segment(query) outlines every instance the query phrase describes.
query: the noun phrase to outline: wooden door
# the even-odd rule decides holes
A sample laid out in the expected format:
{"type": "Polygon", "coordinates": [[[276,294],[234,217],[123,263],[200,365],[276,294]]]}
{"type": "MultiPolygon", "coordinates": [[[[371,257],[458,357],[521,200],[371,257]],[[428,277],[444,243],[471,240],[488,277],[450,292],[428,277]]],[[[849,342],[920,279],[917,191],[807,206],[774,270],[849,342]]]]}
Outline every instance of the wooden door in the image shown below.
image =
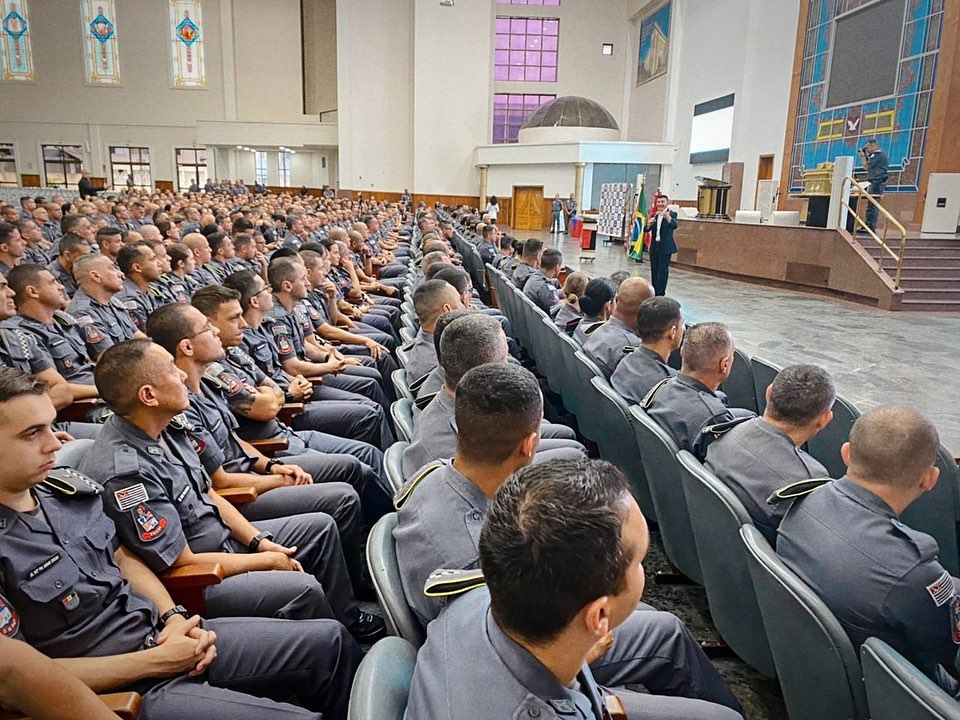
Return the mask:
{"type": "Polygon", "coordinates": [[[544,186],[514,186],[512,199],[513,215],[512,227],[516,230],[541,230],[544,226],[544,186]]]}
{"type": "Polygon", "coordinates": [[[759,183],[760,180],[769,180],[773,179],[774,161],[775,155],[761,155],[758,160],[757,179],[755,190],[755,199],[753,207],[756,208],[758,199],[759,183]]]}

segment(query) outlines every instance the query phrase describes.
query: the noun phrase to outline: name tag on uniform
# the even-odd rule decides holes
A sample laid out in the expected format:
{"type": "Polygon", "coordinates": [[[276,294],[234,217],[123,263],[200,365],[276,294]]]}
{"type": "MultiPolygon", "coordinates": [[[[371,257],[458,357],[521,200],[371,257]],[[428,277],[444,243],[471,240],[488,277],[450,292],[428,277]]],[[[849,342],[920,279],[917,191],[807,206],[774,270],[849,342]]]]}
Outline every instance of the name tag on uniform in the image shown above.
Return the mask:
{"type": "Polygon", "coordinates": [[[189,486],[185,486],[175,499],[176,503],[182,502],[189,492],[189,486]]]}
{"type": "Polygon", "coordinates": [[[152,446],[147,446],[146,451],[150,454],[156,456],[162,456],[163,452],[159,446],[150,445],[152,446]]]}
{"type": "Polygon", "coordinates": [[[58,553],[49,558],[29,572],[27,578],[28,580],[32,580],[60,561],[61,555],[58,553]]]}

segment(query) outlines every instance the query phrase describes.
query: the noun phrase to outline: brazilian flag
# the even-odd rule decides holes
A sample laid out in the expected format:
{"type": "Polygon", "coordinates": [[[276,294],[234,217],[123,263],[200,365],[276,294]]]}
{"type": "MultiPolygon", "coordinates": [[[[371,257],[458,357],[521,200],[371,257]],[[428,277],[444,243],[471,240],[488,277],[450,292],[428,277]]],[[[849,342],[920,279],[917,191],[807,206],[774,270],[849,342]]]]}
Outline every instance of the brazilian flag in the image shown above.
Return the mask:
{"type": "Polygon", "coordinates": [[[635,260],[643,260],[645,245],[645,235],[644,228],[646,224],[647,216],[646,204],[644,194],[644,189],[641,184],[637,197],[637,204],[635,210],[631,236],[631,242],[628,257],[635,260]]]}

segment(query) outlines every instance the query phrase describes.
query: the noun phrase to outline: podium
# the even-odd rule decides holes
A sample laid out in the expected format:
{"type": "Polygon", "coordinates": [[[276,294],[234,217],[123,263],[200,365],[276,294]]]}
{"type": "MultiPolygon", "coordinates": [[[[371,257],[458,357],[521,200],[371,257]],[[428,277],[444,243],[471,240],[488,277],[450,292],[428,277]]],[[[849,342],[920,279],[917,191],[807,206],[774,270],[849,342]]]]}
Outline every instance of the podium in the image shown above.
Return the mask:
{"type": "Polygon", "coordinates": [[[717,219],[730,220],[727,212],[728,196],[732,185],[721,180],[714,179],[697,176],[696,180],[700,182],[698,189],[698,213],[697,217],[707,219],[717,219]]]}

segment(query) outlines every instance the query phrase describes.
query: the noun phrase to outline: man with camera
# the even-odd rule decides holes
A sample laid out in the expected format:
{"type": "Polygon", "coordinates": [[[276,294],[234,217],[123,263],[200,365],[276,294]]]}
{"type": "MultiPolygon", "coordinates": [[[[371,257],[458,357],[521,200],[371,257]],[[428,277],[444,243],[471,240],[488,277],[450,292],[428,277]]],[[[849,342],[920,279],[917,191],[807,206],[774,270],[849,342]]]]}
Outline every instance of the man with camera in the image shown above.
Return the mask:
{"type": "MultiPolygon", "coordinates": [[[[883,195],[888,175],[888,168],[889,162],[887,154],[879,147],[875,138],[870,138],[860,151],[869,186],[867,190],[872,197],[878,200],[883,195]]],[[[875,232],[879,213],[876,206],[872,203],[868,203],[865,215],[865,222],[871,231],[875,232]]]]}

